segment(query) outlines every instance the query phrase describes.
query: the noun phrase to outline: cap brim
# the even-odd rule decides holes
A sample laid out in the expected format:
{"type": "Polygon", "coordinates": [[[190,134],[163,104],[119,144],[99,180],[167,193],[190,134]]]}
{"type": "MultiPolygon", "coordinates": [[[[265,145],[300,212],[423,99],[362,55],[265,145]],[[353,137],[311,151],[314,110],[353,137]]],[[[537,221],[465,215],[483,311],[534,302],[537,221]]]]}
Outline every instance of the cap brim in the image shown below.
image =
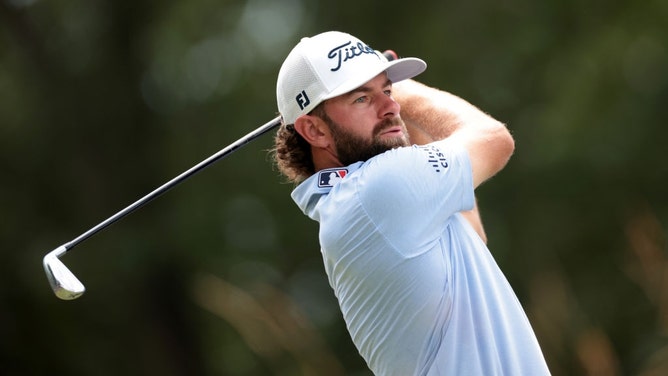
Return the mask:
{"type": "Polygon", "coordinates": [[[417,76],[426,70],[427,65],[424,61],[418,58],[404,58],[390,61],[387,70],[388,78],[394,83],[417,76]]]}
{"type": "Polygon", "coordinates": [[[361,72],[350,79],[335,89],[328,95],[322,98],[322,100],[330,99],[349,92],[363,85],[371,80],[379,74],[387,71],[388,79],[394,83],[417,76],[425,70],[427,66],[425,62],[418,58],[402,58],[396,60],[390,61],[372,70],[361,72]]]}

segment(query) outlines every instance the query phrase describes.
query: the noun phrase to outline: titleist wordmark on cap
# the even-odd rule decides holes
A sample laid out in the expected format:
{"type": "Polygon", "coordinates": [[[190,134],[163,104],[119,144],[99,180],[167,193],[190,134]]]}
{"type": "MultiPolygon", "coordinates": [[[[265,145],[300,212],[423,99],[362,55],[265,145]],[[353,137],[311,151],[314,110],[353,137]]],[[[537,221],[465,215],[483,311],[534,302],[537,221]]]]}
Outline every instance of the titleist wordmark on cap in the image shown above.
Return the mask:
{"type": "Polygon", "coordinates": [[[393,83],[416,76],[426,69],[426,63],[418,58],[403,58],[388,62],[386,58],[365,43],[350,34],[336,31],[329,31],[310,37],[303,38],[292,50],[284,61],[278,74],[277,87],[277,104],[284,124],[293,124],[298,117],[308,113],[323,101],[346,93],[366,83],[382,72],[387,72],[388,77],[393,83]]]}
{"type": "Polygon", "coordinates": [[[329,69],[334,72],[338,71],[343,63],[363,54],[369,54],[373,55],[379,59],[382,59],[377,52],[367,45],[363,44],[360,40],[355,46],[351,40],[335,48],[328,53],[328,58],[334,61],[335,66],[329,69]]]}

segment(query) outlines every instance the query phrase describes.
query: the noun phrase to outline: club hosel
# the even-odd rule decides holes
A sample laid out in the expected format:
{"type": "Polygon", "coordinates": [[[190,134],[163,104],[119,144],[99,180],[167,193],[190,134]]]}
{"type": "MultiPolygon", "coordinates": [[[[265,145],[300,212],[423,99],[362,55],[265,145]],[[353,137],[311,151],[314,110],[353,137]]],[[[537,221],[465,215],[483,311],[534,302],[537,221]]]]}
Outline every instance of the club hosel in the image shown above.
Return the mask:
{"type": "Polygon", "coordinates": [[[47,254],[47,256],[52,255],[59,258],[68,251],[68,248],[65,246],[67,245],[61,245],[47,254]]]}

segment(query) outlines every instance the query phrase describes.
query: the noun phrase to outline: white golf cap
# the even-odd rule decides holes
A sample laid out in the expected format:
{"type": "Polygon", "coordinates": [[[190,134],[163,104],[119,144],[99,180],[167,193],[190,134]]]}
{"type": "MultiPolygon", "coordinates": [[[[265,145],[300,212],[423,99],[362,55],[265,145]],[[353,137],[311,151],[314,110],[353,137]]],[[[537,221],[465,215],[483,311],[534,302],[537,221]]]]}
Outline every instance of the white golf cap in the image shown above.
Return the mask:
{"type": "Polygon", "coordinates": [[[312,37],[304,38],[294,47],[285,60],[279,72],[277,82],[277,99],[278,109],[283,119],[284,124],[293,124],[298,117],[308,113],[323,101],[346,93],[363,85],[382,72],[386,72],[390,81],[396,82],[416,76],[426,70],[426,62],[417,58],[405,58],[389,61],[381,54],[350,34],[336,31],[328,31],[312,37]]]}

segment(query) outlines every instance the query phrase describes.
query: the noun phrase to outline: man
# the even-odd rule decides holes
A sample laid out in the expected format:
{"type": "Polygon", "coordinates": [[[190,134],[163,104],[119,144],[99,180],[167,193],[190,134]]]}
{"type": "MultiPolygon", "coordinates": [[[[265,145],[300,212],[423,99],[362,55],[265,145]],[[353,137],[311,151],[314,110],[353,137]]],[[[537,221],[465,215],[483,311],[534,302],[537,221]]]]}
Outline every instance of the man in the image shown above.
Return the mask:
{"type": "Polygon", "coordinates": [[[306,215],[320,223],[319,236],[324,265],[354,343],[375,375],[543,375],[550,374],[532,329],[517,298],[486,247],[484,231],[475,204],[474,189],[504,167],[514,150],[514,141],[505,126],[456,96],[409,80],[427,68],[422,59],[410,58],[389,60],[358,39],[342,32],[328,32],[302,39],[284,61],[277,79],[277,102],[283,122],[276,135],[274,154],[279,171],[298,185],[291,196],[306,215]]]}

